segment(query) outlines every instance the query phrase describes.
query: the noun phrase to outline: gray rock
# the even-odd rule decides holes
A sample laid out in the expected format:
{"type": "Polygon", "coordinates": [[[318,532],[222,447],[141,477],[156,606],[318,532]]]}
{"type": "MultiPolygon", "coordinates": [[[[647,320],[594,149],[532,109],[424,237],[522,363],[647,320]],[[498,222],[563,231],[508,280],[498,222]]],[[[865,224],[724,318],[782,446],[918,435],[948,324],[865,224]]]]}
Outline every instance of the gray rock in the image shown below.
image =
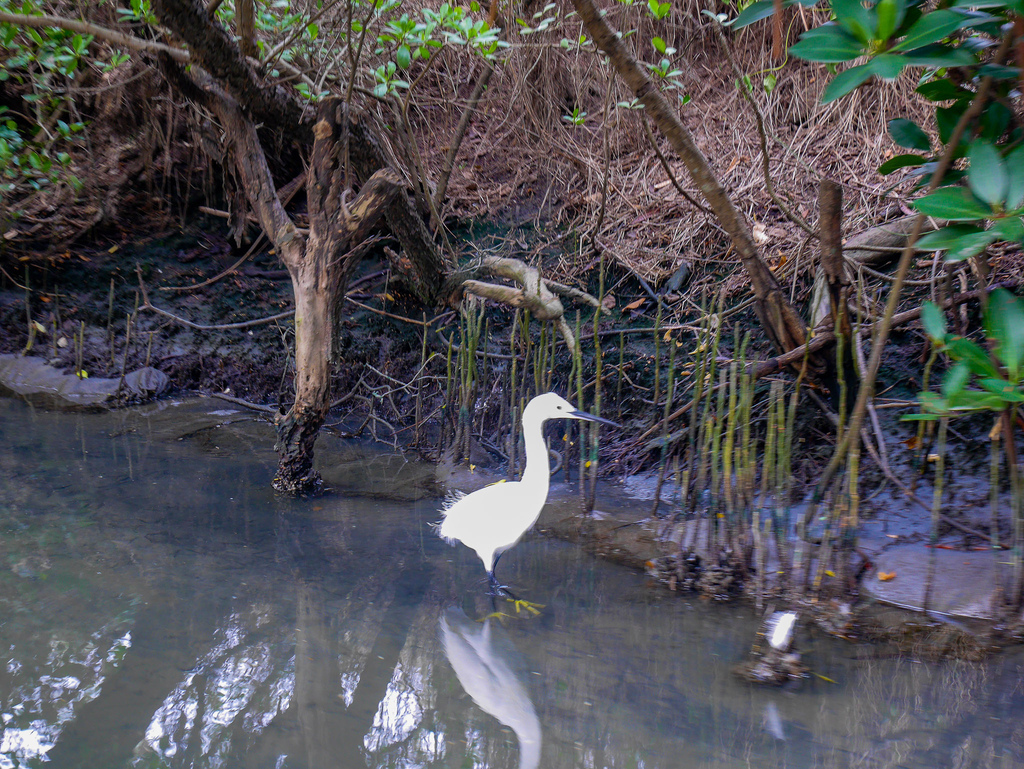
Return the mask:
{"type": "MultiPolygon", "coordinates": [[[[45,408],[70,409],[85,409],[108,408],[115,406],[120,387],[120,378],[87,377],[80,378],[73,374],[65,374],[50,365],[41,358],[9,354],[0,356],[0,393],[20,396],[33,403],[45,408]]],[[[169,379],[164,373],[150,367],[145,367],[124,376],[124,390],[135,399],[149,399],[166,391],[170,384],[169,379]]]]}
{"type": "Polygon", "coordinates": [[[64,374],[49,365],[41,358],[16,355],[0,355],[0,391],[24,397],[31,402],[44,407],[80,409],[100,408],[110,406],[118,390],[119,380],[99,377],[80,378],[72,374],[64,374]]]}
{"type": "Polygon", "coordinates": [[[170,384],[169,376],[152,367],[144,367],[125,375],[124,386],[129,393],[138,398],[149,398],[161,394],[167,390],[170,384]]]}

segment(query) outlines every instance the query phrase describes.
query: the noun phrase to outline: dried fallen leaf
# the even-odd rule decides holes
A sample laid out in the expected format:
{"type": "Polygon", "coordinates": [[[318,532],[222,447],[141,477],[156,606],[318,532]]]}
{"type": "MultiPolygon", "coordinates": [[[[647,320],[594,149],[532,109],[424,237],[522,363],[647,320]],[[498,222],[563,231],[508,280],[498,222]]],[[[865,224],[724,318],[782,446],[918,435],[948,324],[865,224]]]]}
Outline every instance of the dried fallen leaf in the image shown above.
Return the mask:
{"type": "Polygon", "coordinates": [[[920,446],[920,442],[919,437],[915,435],[901,442],[910,450],[916,450],[920,446]]]}
{"type": "Polygon", "coordinates": [[[646,299],[642,297],[630,303],[623,307],[623,310],[634,310],[639,308],[645,303],[646,299]]]}
{"type": "Polygon", "coordinates": [[[607,293],[604,297],[602,303],[603,308],[606,312],[612,310],[616,305],[616,300],[615,296],[611,293],[607,293]]]}
{"type": "Polygon", "coordinates": [[[878,572],[878,580],[885,582],[893,580],[896,576],[896,572],[878,572]]]}

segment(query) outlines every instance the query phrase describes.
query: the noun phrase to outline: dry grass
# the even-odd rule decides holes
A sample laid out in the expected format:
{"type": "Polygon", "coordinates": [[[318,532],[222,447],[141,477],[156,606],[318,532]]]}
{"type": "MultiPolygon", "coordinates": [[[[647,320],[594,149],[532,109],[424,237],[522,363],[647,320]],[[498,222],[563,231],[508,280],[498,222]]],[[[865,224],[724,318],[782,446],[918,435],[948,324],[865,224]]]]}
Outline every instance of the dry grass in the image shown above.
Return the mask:
{"type": "MultiPolygon", "coordinates": [[[[513,224],[546,220],[579,237],[563,240],[558,270],[562,279],[580,281],[594,261],[590,238],[620,266],[657,287],[685,260],[694,268],[693,285],[726,282],[730,293],[745,294],[746,276],[736,271],[729,241],[714,219],[679,194],[646,138],[643,111],[616,108],[615,103],[633,98],[593,51],[569,54],[557,44],[570,31],[513,38],[514,46],[494,77],[460,153],[449,189],[448,211],[458,218],[503,216],[513,224]],[[561,118],[576,107],[589,113],[583,126],[573,126],[561,118]],[[607,196],[603,195],[606,157],[608,164],[607,196]]],[[[886,133],[887,120],[904,115],[931,129],[931,107],[913,93],[915,72],[894,83],[871,82],[850,96],[823,107],[818,100],[830,77],[824,67],[792,59],[777,69],[770,60],[770,33],[766,23],[730,36],[735,62],[752,79],[765,124],[771,173],[776,190],[809,224],[816,226],[818,182],[826,176],[844,185],[845,231],[849,235],[906,211],[910,183],[880,176],[874,169],[899,150],[886,133]],[[776,88],[768,94],[760,83],[770,71],[778,78],[776,88]]],[[[656,33],[679,51],[674,62],[690,101],[679,114],[753,228],[767,262],[799,300],[812,282],[816,250],[803,231],[772,202],[765,185],[755,114],[739,92],[725,51],[695,4],[677,10],[665,22],[654,22],[639,8],[613,4],[608,13],[614,26],[640,25],[629,39],[639,60],[655,61],[655,53],[647,41],[656,33]]],[[[420,134],[425,153],[436,163],[446,149],[444,125],[455,125],[463,106],[438,79],[434,97],[419,99],[430,108],[431,130],[420,134]]],[[[654,128],[657,143],[676,179],[699,201],[685,168],[654,128]]],[[[823,20],[806,11],[788,11],[789,41],[823,20]]],[[[474,83],[463,68],[455,89],[463,99],[474,83]]]]}

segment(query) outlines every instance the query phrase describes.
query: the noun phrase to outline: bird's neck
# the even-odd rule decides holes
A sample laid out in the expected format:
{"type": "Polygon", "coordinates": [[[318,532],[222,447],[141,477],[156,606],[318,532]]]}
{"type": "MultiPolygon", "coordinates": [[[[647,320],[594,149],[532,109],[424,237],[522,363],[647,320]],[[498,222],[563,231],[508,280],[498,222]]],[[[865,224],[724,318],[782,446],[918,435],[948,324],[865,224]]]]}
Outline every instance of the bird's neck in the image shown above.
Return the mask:
{"type": "Polygon", "coordinates": [[[547,448],[544,441],[542,429],[543,423],[537,424],[535,420],[530,419],[525,414],[522,427],[524,436],[526,463],[521,481],[525,487],[535,491],[542,500],[546,499],[548,493],[550,480],[550,468],[547,448]]]}

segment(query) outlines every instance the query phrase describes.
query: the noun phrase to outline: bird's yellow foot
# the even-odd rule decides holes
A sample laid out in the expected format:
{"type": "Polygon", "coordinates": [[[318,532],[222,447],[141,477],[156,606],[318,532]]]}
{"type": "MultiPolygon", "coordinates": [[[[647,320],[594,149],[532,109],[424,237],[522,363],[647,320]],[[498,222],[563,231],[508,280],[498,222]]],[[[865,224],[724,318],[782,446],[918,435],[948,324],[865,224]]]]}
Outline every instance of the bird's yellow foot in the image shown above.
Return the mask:
{"type": "Polygon", "coordinates": [[[535,616],[539,616],[541,613],[540,609],[544,608],[544,604],[534,603],[522,599],[514,598],[507,598],[505,599],[513,604],[517,615],[523,610],[535,616]]]}
{"type": "Polygon", "coordinates": [[[484,622],[490,619],[497,619],[500,621],[506,619],[511,619],[512,616],[498,610],[496,610],[476,621],[480,622],[484,622]]]}

